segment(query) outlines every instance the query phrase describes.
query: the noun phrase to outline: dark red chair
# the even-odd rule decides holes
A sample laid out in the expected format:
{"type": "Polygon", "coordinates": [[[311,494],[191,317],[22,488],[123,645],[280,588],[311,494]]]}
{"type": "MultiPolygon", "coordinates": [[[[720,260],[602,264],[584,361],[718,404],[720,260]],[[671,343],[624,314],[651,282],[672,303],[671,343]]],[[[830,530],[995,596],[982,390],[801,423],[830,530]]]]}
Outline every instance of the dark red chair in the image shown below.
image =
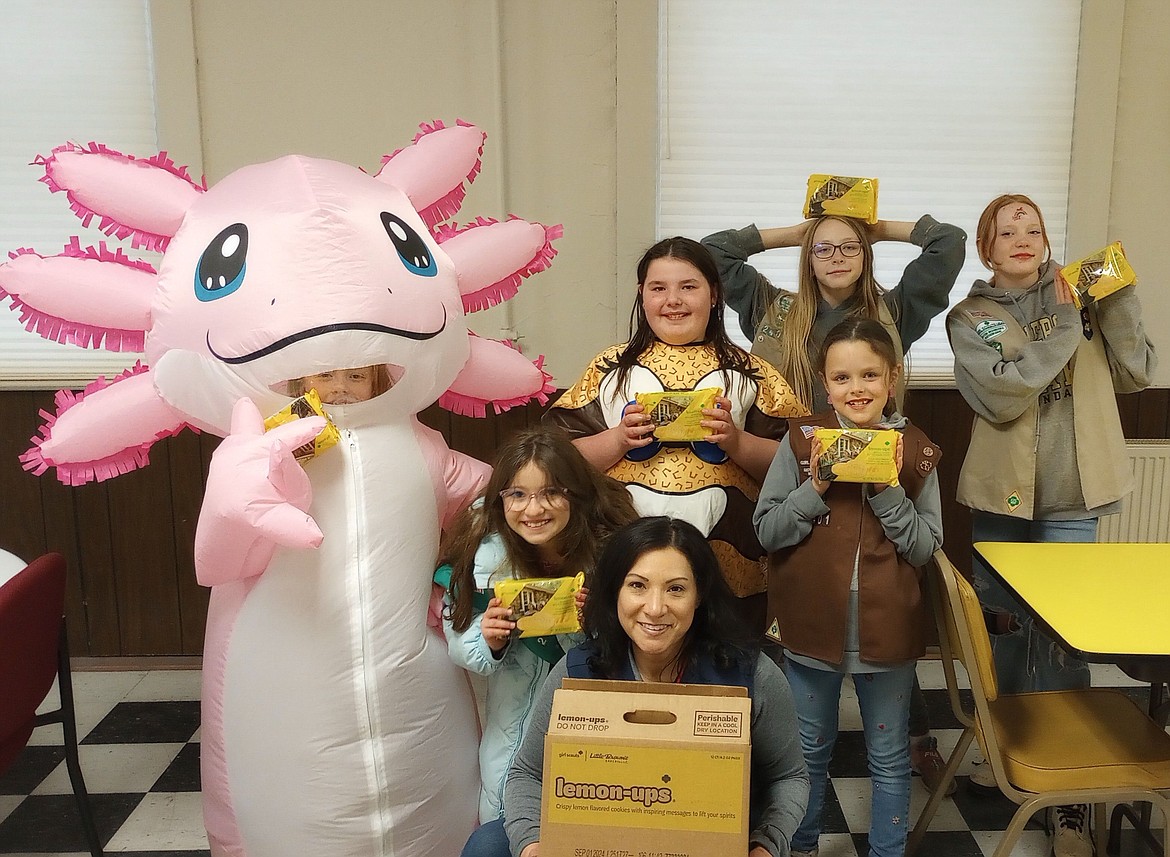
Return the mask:
{"type": "Polygon", "coordinates": [[[64,558],[59,553],[48,553],[35,560],[0,587],[0,703],[0,774],[7,770],[24,748],[33,729],[52,723],[62,723],[66,762],[91,856],[102,857],[102,851],[79,762],[76,723],[64,614],[66,567],[64,558]],[[55,677],[58,681],[61,705],[57,710],[38,715],[36,711],[51,690],[55,677]]]}

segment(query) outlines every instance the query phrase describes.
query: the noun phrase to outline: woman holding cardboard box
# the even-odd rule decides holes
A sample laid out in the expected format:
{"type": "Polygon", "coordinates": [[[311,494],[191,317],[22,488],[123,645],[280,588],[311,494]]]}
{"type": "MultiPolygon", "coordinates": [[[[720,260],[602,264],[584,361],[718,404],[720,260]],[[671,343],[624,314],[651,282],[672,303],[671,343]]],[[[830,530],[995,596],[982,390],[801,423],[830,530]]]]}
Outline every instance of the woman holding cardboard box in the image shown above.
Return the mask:
{"type": "Polygon", "coordinates": [[[808,798],[808,779],[801,751],[792,694],[782,672],[770,659],[740,644],[746,631],[736,619],[733,597],[721,573],[717,558],[699,531],[683,520],[659,517],[643,519],[615,532],[602,552],[584,610],[584,627],[592,640],[569,651],[548,677],[534,705],[531,720],[508,777],[505,795],[505,824],[514,857],[539,857],[544,744],[555,692],[564,677],[699,684],[735,685],[747,688],[751,699],[751,785],[749,834],[744,848],[751,857],[782,857],[788,854],[790,839],[803,816],[808,798]]]}
{"type": "Polygon", "coordinates": [[[450,656],[460,666],[486,679],[485,719],[480,747],[480,826],[464,853],[476,854],[474,843],[484,837],[504,837],[499,821],[502,814],[504,781],[537,689],[563,651],[556,635],[519,637],[514,613],[492,596],[493,584],[501,580],[570,577],[591,571],[606,537],[637,517],[625,488],[593,469],[561,432],[541,427],[520,432],[498,449],[492,474],[479,499],[451,527],[443,552],[446,562],[434,579],[448,591],[443,623],[450,656]]]}
{"type": "Polygon", "coordinates": [[[643,255],[637,267],[638,291],[631,314],[631,340],[605,350],[593,360],[580,380],[556,402],[546,417],[567,430],[588,461],[628,487],[640,514],[668,514],[686,519],[708,536],[747,623],[762,633],[765,580],[761,560],[764,555],[750,523],[759,485],[785,426],[785,419],[806,412],[782,377],[770,365],[732,344],[724,328],[722,289],[713,258],[698,242],[677,236],[658,242],[643,255]],[[687,411],[687,398],[717,387],[714,403],[701,410],[689,441],[658,437],[672,411],[687,411]],[[637,401],[645,395],[667,393],[676,401],[648,409],[637,401]]]}

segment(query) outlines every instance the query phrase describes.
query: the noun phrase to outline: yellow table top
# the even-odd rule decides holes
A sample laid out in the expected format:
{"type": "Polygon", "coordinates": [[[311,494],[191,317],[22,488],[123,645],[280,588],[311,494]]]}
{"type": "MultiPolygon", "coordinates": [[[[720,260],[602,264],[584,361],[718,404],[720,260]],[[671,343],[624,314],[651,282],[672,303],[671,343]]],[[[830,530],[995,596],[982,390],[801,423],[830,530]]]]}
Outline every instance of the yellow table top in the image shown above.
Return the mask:
{"type": "Polygon", "coordinates": [[[973,547],[995,574],[1068,646],[1090,661],[1108,661],[1117,655],[1170,656],[1170,543],[1129,544],[1039,543],[979,542],[973,547]]]}

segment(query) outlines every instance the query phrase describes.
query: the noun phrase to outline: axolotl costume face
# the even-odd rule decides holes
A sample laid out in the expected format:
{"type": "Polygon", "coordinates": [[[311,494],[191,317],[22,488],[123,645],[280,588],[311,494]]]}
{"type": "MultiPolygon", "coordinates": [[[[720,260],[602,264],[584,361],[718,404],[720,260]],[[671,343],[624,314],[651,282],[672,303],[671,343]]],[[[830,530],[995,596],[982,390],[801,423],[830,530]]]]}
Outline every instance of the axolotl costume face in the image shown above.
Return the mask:
{"type": "Polygon", "coordinates": [[[202,424],[226,434],[235,400],[246,394],[266,413],[280,403],[274,391],[289,379],[339,368],[387,364],[393,384],[385,405],[410,415],[438,400],[467,362],[470,348],[456,272],[450,258],[425,237],[429,232],[403,192],[347,166],[326,161],[290,157],[236,171],[195,203],[168,250],[159,274],[160,292],[152,311],[154,323],[145,343],[163,397],[202,424]]]}
{"type": "Polygon", "coordinates": [[[124,350],[145,349],[148,362],[76,395],[65,391],[24,459],[26,468],[78,484],[143,465],[151,443],[190,424],[226,436],[212,461],[196,538],[196,575],[212,589],[204,656],[202,758],[205,817],[213,853],[233,855],[452,855],[458,853],[476,821],[478,784],[474,709],[468,688],[427,621],[440,527],[474,498],[486,475],[485,465],[453,452],[414,416],[432,402],[471,415],[548,395],[549,376],[505,344],[471,336],[462,315],[514,295],[521,278],[548,266],[559,230],[516,219],[457,228],[441,223],[460,207],[464,182],[478,174],[483,132],[462,124],[425,126],[413,145],[388,158],[378,177],[329,161],[294,156],[240,169],[206,192],[163,156],[139,161],[101,147],[64,147],[45,160],[46,184],[64,191],[85,223],[100,213],[102,230],[166,252],[159,273],[104,246],[82,250],[76,238],[58,257],[17,250],[0,270],[0,286],[32,330],[59,341],[124,350]],[[286,381],[319,372],[374,364],[387,366],[392,386],[374,399],[328,408],[343,441],[302,465],[290,453],[320,427],[314,419],[263,432],[262,417],[287,405],[286,381]]]}

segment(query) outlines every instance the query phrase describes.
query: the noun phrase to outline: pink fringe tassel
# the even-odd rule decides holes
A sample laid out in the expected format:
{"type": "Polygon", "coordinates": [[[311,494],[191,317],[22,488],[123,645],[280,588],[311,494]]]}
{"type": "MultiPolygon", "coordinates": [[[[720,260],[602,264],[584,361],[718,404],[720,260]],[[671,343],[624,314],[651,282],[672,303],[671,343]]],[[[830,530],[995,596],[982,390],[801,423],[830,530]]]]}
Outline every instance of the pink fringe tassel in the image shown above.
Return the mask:
{"type": "Polygon", "coordinates": [[[87,229],[95,215],[100,217],[98,229],[105,234],[120,239],[130,238],[132,248],[163,252],[172,236],[154,234],[125,225],[106,215],[99,215],[78,200],[73,191],[59,184],[52,176],[53,165],[58,154],[64,152],[73,152],[118,158],[128,161],[138,161],[166,171],[186,181],[198,190],[207,191],[205,176],[199,184],[192,180],[185,166],[178,166],[162,151],[149,158],[139,158],[121,153],[102,144],[91,141],[86,147],[71,142],[54,148],[48,157],[37,155],[32,163],[45,167],[45,175],[39,180],[48,186],[51,192],[65,191],[71,209],[87,229]]]}
{"type": "MultiPolygon", "coordinates": [[[[471,293],[462,296],[465,313],[473,313],[492,307],[508,300],[515,296],[523,279],[547,269],[558,252],[551,242],[563,237],[563,225],[546,227],[538,223],[545,231],[545,240],[532,259],[514,273],[496,282],[471,293]]],[[[437,239],[441,242],[468,229],[495,222],[477,218],[477,222],[462,229],[455,229],[437,239]]],[[[510,214],[508,220],[520,219],[510,214]]]]}
{"type": "Polygon", "coordinates": [[[158,441],[177,434],[189,426],[182,424],[173,430],[165,429],[157,433],[152,440],[128,448],[95,461],[83,462],[56,463],[43,457],[41,446],[50,438],[52,428],[59,418],[88,395],[130,377],[148,372],[148,368],[139,361],[109,381],[103,375],[80,391],[58,390],[54,399],[56,413],[40,410],[40,416],[44,421],[39,430],[39,435],[30,439],[32,446],[19,456],[23,469],[39,476],[55,466],[57,478],[65,485],[76,487],[95,481],[101,481],[130,472],[149,463],[149,448],[158,441]]]}
{"type": "MultiPolygon", "coordinates": [[[[9,298],[13,310],[19,311],[19,322],[30,332],[34,332],[47,340],[82,348],[102,349],[113,352],[142,352],[144,348],[145,331],[100,327],[58,317],[41,311],[29,305],[18,297],[0,288],[0,299],[9,298]]],[[[84,258],[122,265],[152,274],[157,272],[148,262],[129,258],[117,247],[112,253],[102,241],[98,247],[81,248],[78,236],[73,236],[60,255],[75,258],[84,258]]],[[[23,255],[39,255],[29,248],[21,248],[8,254],[13,259],[23,255]]]]}
{"type": "MultiPolygon", "coordinates": [[[[457,214],[466,198],[466,186],[461,182],[445,195],[418,213],[429,228],[434,229],[445,220],[457,214]]],[[[482,170],[482,156],[487,135],[483,132],[475,162],[465,178],[467,184],[473,183],[482,170]]],[[[443,121],[438,119],[430,123],[420,123],[420,130],[413,139],[411,146],[429,134],[443,130],[447,127],[443,121]]],[[[381,159],[382,168],[404,149],[400,148],[381,159]]],[[[471,123],[458,118],[455,123],[460,127],[476,127],[471,123]]]]}
{"type": "Polygon", "coordinates": [[[458,415],[476,418],[484,418],[487,414],[487,406],[490,404],[496,414],[500,414],[514,407],[521,406],[535,399],[542,405],[547,404],[550,396],[556,389],[551,376],[543,370],[544,356],[540,355],[533,363],[540,372],[542,380],[540,388],[531,393],[506,399],[491,400],[461,394],[448,390],[440,396],[437,403],[441,408],[458,415]]]}

